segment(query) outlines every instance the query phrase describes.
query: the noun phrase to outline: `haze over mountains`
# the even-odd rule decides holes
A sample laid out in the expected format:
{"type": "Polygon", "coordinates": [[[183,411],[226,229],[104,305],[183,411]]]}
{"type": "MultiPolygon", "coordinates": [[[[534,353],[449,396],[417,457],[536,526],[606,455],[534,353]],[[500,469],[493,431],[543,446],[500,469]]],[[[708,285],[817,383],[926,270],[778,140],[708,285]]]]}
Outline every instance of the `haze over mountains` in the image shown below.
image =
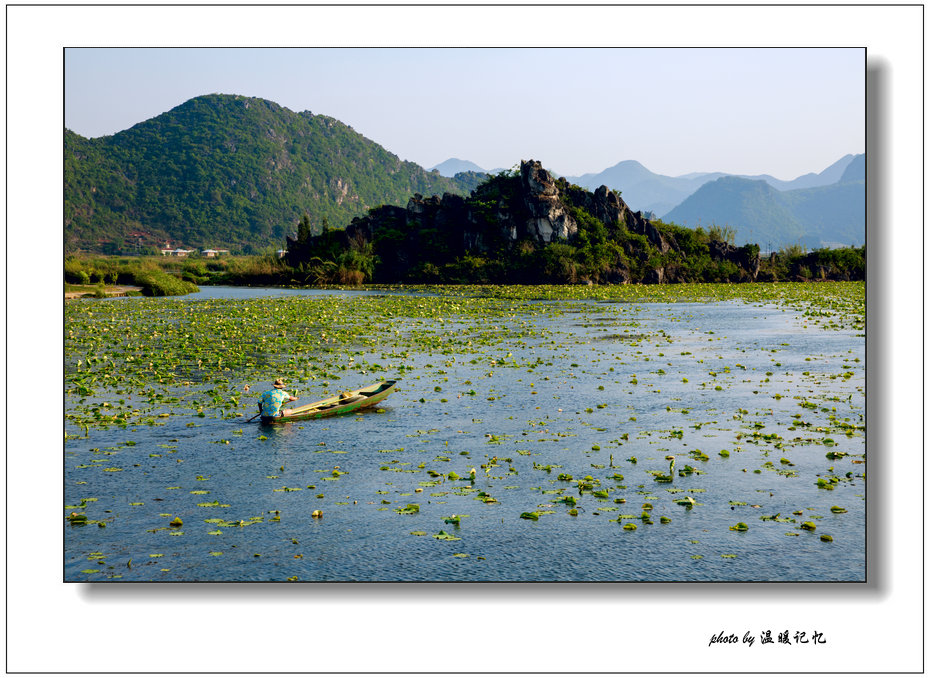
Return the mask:
{"type": "MultiPolygon", "coordinates": [[[[487,176],[481,168],[467,160],[451,159],[429,170],[402,159],[337,119],[304,111],[298,113],[261,98],[216,94],[196,97],[165,113],[113,135],[91,139],[64,130],[65,250],[118,251],[128,245],[230,248],[243,253],[281,246],[306,211],[317,233],[326,225],[341,229],[379,204],[406,205],[412,195],[468,194],[487,176]]],[[[786,182],[769,177],[736,177],[712,172],[668,178],[651,172],[636,161],[624,161],[599,173],[565,178],[591,191],[604,184],[620,193],[633,210],[650,212],[685,226],[729,225],[737,230],[737,244],[756,242],[765,250],[799,242],[813,248],[825,243],[860,244],[864,241],[864,156],[846,156],[827,169],[786,182]]]]}
{"type": "MultiPolygon", "coordinates": [[[[791,180],[781,180],[769,175],[733,175],[720,172],[700,172],[674,177],[653,173],[636,160],[627,160],[597,173],[564,178],[591,191],[603,184],[619,192],[632,209],[650,212],[662,219],[690,227],[729,226],[736,229],[736,244],[757,243],[765,249],[775,249],[790,244],[801,244],[809,248],[864,244],[865,224],[865,156],[848,154],[818,173],[811,172],[791,180]]],[[[471,162],[452,159],[437,166],[441,172],[466,166],[473,171],[484,171],[471,162]]]]}
{"type": "MultiPolygon", "coordinates": [[[[789,244],[800,244],[809,248],[863,245],[865,240],[865,155],[851,157],[837,181],[833,183],[779,190],[766,180],[727,176],[706,183],[662,218],[689,227],[714,224],[731,226],[737,230],[736,243],[755,242],[766,252],[789,244]]],[[[817,180],[808,175],[794,181],[803,186],[817,180]]],[[[836,164],[827,169],[835,174],[836,164]]]]}

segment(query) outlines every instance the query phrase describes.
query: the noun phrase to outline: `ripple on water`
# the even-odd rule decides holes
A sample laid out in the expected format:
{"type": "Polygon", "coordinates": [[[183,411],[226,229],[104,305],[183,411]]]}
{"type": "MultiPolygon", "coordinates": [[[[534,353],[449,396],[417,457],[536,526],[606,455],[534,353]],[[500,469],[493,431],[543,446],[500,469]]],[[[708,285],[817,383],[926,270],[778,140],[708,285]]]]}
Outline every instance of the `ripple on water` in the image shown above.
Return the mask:
{"type": "MultiPolygon", "coordinates": [[[[362,385],[405,364],[401,388],[378,412],[275,428],[243,423],[246,417],[196,416],[192,405],[209,385],[225,397],[256,375],[236,366],[219,385],[197,383],[174,389],[180,402],[158,407],[172,414],[149,425],[95,429],[66,443],[66,513],[85,510],[92,523],[66,529],[66,580],[255,581],[296,579],[323,581],[857,581],[864,580],[864,466],[852,463],[864,459],[864,341],[852,331],[824,331],[794,311],[738,303],[592,304],[545,302],[545,311],[514,301],[511,311],[475,320],[483,306],[461,299],[459,318],[429,319],[395,316],[380,329],[367,328],[372,344],[336,345],[314,357],[334,389],[362,385]],[[658,484],[653,474],[668,471],[668,455],[676,458],[676,473],[690,464],[697,473],[658,484]],[[607,502],[577,491],[577,480],[590,475],[608,495],[607,502]],[[578,496],[578,516],[570,516],[556,493],[578,496]],[[833,491],[816,488],[819,477],[837,478],[833,491]],[[674,501],[692,495],[699,504],[689,511],[674,501]],[[402,516],[393,509],[416,503],[420,512],[402,516]],[[813,534],[798,528],[802,519],[818,524],[813,534]],[[474,491],[466,492],[469,469],[476,468],[474,491]],[[183,529],[168,529],[172,516],[183,517],[183,529]],[[728,530],[739,520],[750,526],[746,533],[728,530]],[[348,365],[382,366],[364,374],[348,365]],[[244,524],[220,528],[208,518],[244,524]],[[648,501],[653,524],[640,517],[648,501]],[[444,521],[452,515],[462,516],[458,528],[444,521]],[[441,529],[460,540],[435,539],[441,529]],[[544,511],[534,522],[519,516],[544,511]],[[827,460],[828,449],[847,455],[827,460]],[[479,501],[479,490],[497,501],[479,501]]],[[[346,323],[391,304],[373,297],[349,307],[346,323]]],[[[278,357],[263,353],[268,363],[286,370],[293,356],[278,357]]],[[[301,384],[302,394],[323,392],[319,378],[301,384]]],[[[304,295],[281,290],[288,303],[314,303],[304,295]]],[[[242,314],[254,292],[243,293],[232,309],[242,314]]],[[[152,407],[139,392],[131,394],[135,408],[152,407]]],[[[88,406],[69,395],[69,411],[88,406]]],[[[211,306],[212,323],[226,311],[211,306]]]]}

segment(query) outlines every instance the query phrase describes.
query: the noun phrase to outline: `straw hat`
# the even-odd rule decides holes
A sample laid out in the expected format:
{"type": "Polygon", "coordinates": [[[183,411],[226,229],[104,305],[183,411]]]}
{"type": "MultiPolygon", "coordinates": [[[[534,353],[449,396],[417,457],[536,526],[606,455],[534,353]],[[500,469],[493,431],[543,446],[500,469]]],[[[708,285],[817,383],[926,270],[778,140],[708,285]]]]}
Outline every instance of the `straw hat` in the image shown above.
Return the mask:
{"type": "Polygon", "coordinates": [[[285,384],[283,380],[279,378],[274,382],[273,386],[277,389],[281,389],[285,388],[285,384]]]}

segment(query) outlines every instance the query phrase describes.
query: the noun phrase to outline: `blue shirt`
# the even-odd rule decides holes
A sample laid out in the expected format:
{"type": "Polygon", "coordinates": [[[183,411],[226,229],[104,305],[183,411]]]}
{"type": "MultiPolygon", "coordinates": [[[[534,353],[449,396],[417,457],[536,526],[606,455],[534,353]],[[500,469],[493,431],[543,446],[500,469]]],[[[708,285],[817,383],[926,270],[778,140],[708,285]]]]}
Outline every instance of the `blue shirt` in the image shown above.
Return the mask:
{"type": "Polygon", "coordinates": [[[260,398],[261,412],[262,416],[269,417],[273,417],[278,416],[282,404],[290,399],[290,395],[282,389],[275,388],[261,394],[260,398]]]}

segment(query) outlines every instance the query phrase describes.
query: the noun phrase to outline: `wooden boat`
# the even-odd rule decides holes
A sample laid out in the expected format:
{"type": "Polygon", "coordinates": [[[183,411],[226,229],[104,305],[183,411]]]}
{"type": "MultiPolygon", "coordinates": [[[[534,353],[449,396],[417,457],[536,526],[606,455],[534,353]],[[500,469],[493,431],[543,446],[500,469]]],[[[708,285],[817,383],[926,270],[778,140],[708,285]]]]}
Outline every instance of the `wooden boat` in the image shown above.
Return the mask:
{"type": "Polygon", "coordinates": [[[352,412],[375,405],[383,400],[396,389],[396,380],[387,380],[352,391],[344,392],[319,401],[291,409],[287,415],[275,418],[272,423],[276,424],[308,420],[340,415],[352,412]]]}

